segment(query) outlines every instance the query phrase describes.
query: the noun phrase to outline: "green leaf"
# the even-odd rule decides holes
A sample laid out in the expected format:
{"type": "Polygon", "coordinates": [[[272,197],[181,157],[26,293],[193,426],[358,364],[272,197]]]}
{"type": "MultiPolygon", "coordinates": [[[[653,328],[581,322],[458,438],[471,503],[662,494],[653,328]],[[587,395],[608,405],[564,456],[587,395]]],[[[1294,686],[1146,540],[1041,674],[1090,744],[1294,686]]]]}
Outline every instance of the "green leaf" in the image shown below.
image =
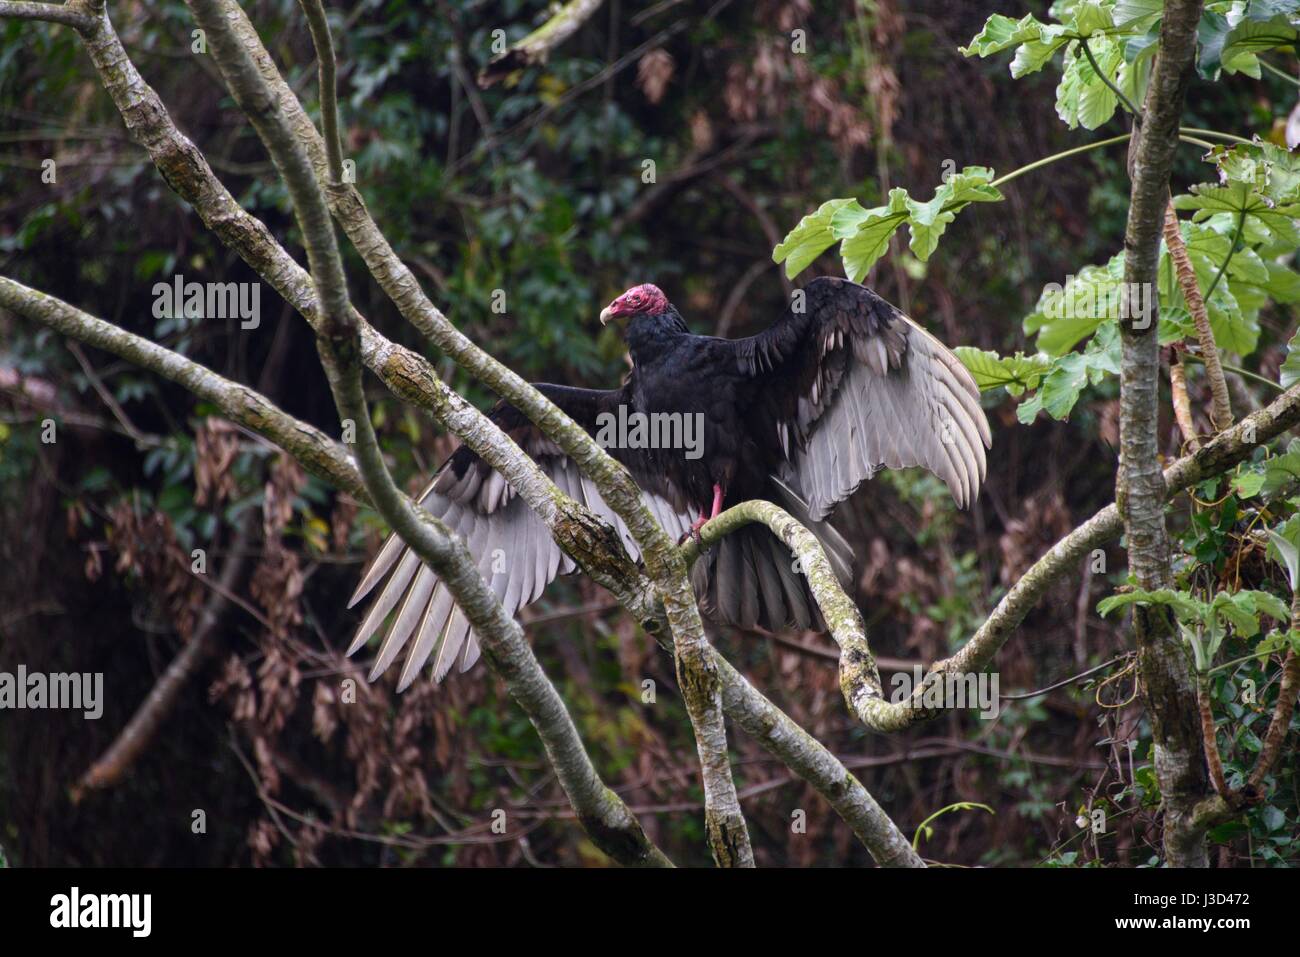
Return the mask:
{"type": "Polygon", "coordinates": [[[1210,158],[1217,166],[1222,184],[1231,181],[1242,183],[1276,203],[1285,205],[1300,199],[1300,155],[1275,144],[1257,139],[1251,144],[1218,145],[1210,152],[1210,158]]]}
{"type": "Polygon", "coordinates": [[[1208,219],[1213,213],[1228,212],[1237,215],[1244,214],[1263,230],[1266,238],[1279,243],[1287,243],[1293,248],[1300,245],[1300,232],[1295,221],[1300,214],[1300,203],[1276,204],[1246,183],[1230,181],[1227,185],[1202,184],[1191,187],[1191,193],[1178,196],[1174,200],[1175,208],[1194,211],[1193,221],[1198,223],[1208,219]]]}
{"type": "Polygon", "coordinates": [[[1267,531],[1270,543],[1266,555],[1287,569],[1289,581],[1293,592],[1300,591],[1300,515],[1293,515],[1287,521],[1276,527],[1267,531]]]}
{"type": "Polygon", "coordinates": [[[1045,378],[1040,390],[1044,410],[1055,419],[1062,420],[1069,414],[1088,382],[1088,367],[1086,357],[1080,353],[1071,353],[1058,360],[1045,378]]]}
{"type": "Polygon", "coordinates": [[[1161,305],[1159,319],[1160,323],[1159,336],[1159,342],[1162,346],[1188,339],[1196,339],[1197,334],[1194,321],[1187,309],[1180,306],[1167,306],[1161,305]]]}
{"type": "Polygon", "coordinates": [[[1293,590],[1300,588],[1300,544],[1283,537],[1270,529],[1268,533],[1271,545],[1281,558],[1281,562],[1287,570],[1289,581],[1293,590]]]}
{"type": "Polygon", "coordinates": [[[1043,408],[1043,397],[1040,390],[1017,406],[1016,413],[1018,421],[1026,425],[1031,424],[1043,408]]]}
{"type": "Polygon", "coordinates": [[[865,278],[873,265],[886,252],[891,237],[907,218],[909,198],[905,189],[895,188],[890,191],[888,205],[865,210],[856,202],[837,211],[833,221],[835,237],[842,239],[841,254],[846,276],[856,283],[865,278]]]}
{"type": "Polygon", "coordinates": [[[1071,352],[1054,360],[1048,372],[1044,375],[1036,395],[1022,404],[1016,411],[1021,422],[1029,424],[1040,409],[1059,421],[1069,415],[1087,384],[1097,385],[1108,375],[1118,375],[1122,348],[1117,321],[1104,321],[1083,353],[1071,352]]]}
{"type": "Polygon", "coordinates": [[[1136,104],[1144,101],[1147,84],[1158,46],[1159,35],[1158,27],[1153,27],[1148,33],[1127,39],[1122,45],[1123,59],[1116,74],[1116,83],[1129,101],[1136,104]]]}
{"type": "Polygon", "coordinates": [[[1089,37],[1105,32],[1115,25],[1112,14],[1113,2],[1100,3],[1095,0],[1081,0],[1074,4],[1070,19],[1067,23],[1067,28],[1078,36],[1089,37]]]}
{"type": "Polygon", "coordinates": [[[979,389],[983,392],[1003,386],[1011,396],[1017,396],[1029,389],[1037,388],[1042,377],[1052,364],[1048,357],[1041,355],[1026,356],[1019,352],[1012,356],[1000,356],[995,352],[982,350],[967,346],[953,348],[953,351],[971,373],[979,389]]]}
{"type": "Polygon", "coordinates": [[[1163,11],[1163,0],[1118,0],[1114,7],[1112,15],[1116,25],[1133,29],[1138,28],[1146,30],[1162,17],[1163,11]]]}
{"type": "Polygon", "coordinates": [[[1262,462],[1265,478],[1261,493],[1267,497],[1272,496],[1295,480],[1300,478],[1300,440],[1293,440],[1285,453],[1268,457],[1262,462]]]}
{"type": "Polygon", "coordinates": [[[1294,45],[1298,35],[1295,27],[1286,16],[1275,16],[1266,20],[1255,20],[1248,17],[1238,22],[1227,35],[1219,55],[1219,64],[1223,71],[1230,74],[1243,72],[1257,79],[1261,75],[1256,54],[1277,48],[1294,45]]]}
{"type": "Polygon", "coordinates": [[[1206,10],[1203,14],[1198,26],[1199,51],[1197,68],[1203,78],[1210,79],[1217,78],[1223,49],[1227,41],[1231,28],[1226,17],[1216,12],[1206,10]]]}
{"type": "Polygon", "coordinates": [[[1240,637],[1249,638],[1259,634],[1259,615],[1266,615],[1280,622],[1289,622],[1290,610],[1286,603],[1270,593],[1258,590],[1243,590],[1235,593],[1223,592],[1216,594],[1211,604],[1211,610],[1227,622],[1231,623],[1240,637]]]}
{"type": "Polygon", "coordinates": [[[1251,498],[1260,493],[1265,480],[1265,474],[1261,471],[1249,471],[1234,475],[1231,480],[1231,487],[1240,498],[1251,498]]]}
{"type": "Polygon", "coordinates": [[[1115,83],[1123,57],[1122,47],[1116,42],[1106,37],[1096,37],[1089,41],[1089,47],[1101,71],[1097,72],[1076,43],[1072,43],[1067,49],[1062,77],[1057,89],[1056,109],[1061,119],[1072,129],[1082,126],[1086,129],[1095,130],[1109,120],[1118,105],[1118,98],[1102,77],[1115,83]]]}
{"type": "Polygon", "coordinates": [[[809,266],[817,257],[834,243],[836,238],[831,231],[830,224],[835,213],[849,204],[856,204],[856,200],[848,197],[826,201],[814,212],[806,215],[773,251],[773,261],[779,264],[784,261],[787,275],[791,280],[809,266]]]}
{"type": "Polygon", "coordinates": [[[1285,265],[1272,261],[1267,261],[1266,266],[1269,277],[1267,283],[1261,287],[1271,298],[1280,303],[1288,304],[1300,302],[1300,274],[1285,265]]]}
{"type": "Polygon", "coordinates": [[[995,14],[989,17],[980,33],[976,35],[968,46],[958,48],[965,57],[977,56],[982,58],[1028,41],[1041,39],[1044,30],[1049,27],[1040,22],[1032,15],[1027,15],[1018,21],[1001,14],[995,14]]]}
{"type": "Polygon", "coordinates": [[[1149,590],[1135,589],[1107,597],[1098,603],[1097,610],[1102,617],[1106,617],[1112,611],[1137,604],[1150,605],[1162,605],[1171,607],[1178,618],[1188,620],[1202,620],[1207,612],[1207,605],[1191,596],[1190,592],[1167,589],[1149,590]]]}
{"type": "Polygon", "coordinates": [[[1025,334],[1037,334],[1036,344],[1039,350],[1051,356],[1060,356],[1068,352],[1080,341],[1090,335],[1107,320],[1118,318],[1123,306],[1123,253],[1114,257],[1104,266],[1091,265],[1083,267],[1077,276],[1067,276],[1065,284],[1053,283],[1045,285],[1034,311],[1025,317],[1022,324],[1025,334]]]}
{"type": "Polygon", "coordinates": [[[910,249],[920,260],[926,261],[936,248],[940,237],[964,206],[971,202],[999,202],[1005,197],[990,184],[993,178],[993,170],[983,167],[966,167],[959,173],[954,173],[946,177],[929,202],[921,203],[909,197],[906,202],[910,236],[910,249]]]}

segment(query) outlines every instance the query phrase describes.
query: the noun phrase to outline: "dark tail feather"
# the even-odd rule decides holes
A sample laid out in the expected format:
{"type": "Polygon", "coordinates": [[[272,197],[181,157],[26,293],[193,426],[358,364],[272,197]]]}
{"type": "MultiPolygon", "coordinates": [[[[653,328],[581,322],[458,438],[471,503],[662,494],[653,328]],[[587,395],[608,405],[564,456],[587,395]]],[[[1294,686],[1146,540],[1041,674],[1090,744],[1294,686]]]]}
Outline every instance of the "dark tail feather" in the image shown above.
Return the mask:
{"type": "MultiPolygon", "coordinates": [[[[825,630],[825,624],[804,575],[795,570],[795,560],[789,549],[764,526],[755,524],[737,530],[710,549],[695,565],[691,577],[704,614],[717,622],[746,629],[777,631],[789,628],[825,630]]],[[[848,590],[854,578],[852,549],[840,534],[825,521],[817,522],[810,518],[807,502],[792,488],[774,479],[772,498],[818,537],[840,582],[848,590]]]]}

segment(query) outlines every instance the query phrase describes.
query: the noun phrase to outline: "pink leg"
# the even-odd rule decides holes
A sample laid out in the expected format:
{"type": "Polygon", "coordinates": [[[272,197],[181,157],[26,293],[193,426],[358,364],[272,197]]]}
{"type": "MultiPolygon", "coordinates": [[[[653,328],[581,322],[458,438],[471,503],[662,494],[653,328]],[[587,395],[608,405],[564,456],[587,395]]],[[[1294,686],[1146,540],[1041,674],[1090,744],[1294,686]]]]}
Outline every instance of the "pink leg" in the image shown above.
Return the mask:
{"type": "Polygon", "coordinates": [[[694,537],[698,542],[700,539],[699,530],[709,521],[720,513],[723,496],[723,491],[720,485],[715,483],[713,487],[713,495],[712,510],[710,514],[702,512],[699,518],[695,520],[688,532],[682,538],[683,543],[689,537],[694,537]]]}

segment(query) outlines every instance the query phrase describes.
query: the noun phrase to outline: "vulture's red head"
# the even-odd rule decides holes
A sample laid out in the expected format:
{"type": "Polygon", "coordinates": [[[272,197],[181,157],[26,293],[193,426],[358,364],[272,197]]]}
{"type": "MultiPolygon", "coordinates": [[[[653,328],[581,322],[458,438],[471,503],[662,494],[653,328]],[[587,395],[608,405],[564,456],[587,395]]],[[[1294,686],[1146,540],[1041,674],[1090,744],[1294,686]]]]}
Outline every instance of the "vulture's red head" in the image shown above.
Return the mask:
{"type": "Polygon", "coordinates": [[[616,299],[600,313],[600,320],[603,325],[608,323],[611,319],[626,318],[638,315],[657,315],[668,311],[669,305],[667,298],[657,286],[648,283],[632,287],[616,299]]]}

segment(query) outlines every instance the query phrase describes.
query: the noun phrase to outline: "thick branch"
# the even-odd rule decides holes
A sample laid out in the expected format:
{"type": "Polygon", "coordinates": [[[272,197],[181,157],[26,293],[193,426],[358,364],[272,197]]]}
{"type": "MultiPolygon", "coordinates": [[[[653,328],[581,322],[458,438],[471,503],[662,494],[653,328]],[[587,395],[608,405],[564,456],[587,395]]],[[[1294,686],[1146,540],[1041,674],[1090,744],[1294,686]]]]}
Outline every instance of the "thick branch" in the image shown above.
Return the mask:
{"type": "MultiPolygon", "coordinates": [[[[5,277],[0,277],[0,306],[82,342],[104,350],[172,380],[219,408],[225,416],[276,443],[315,475],[366,503],[371,502],[364,481],[344,447],[317,429],[286,414],[255,390],[224,378],[185,357],[5,277]]],[[[667,865],[668,861],[648,840],[622,801],[598,779],[565,709],[521,638],[527,657],[509,657],[503,662],[489,661],[511,689],[527,681],[527,695],[540,710],[539,733],[583,825],[606,854],[623,863],[667,865]]]]}
{"type": "Polygon", "coordinates": [[[812,533],[780,507],[762,500],[751,500],[727,509],[699,529],[700,542],[688,541],[682,550],[687,562],[692,564],[703,551],[726,536],[751,523],[764,524],[787,545],[797,560],[797,569],[807,577],[810,588],[831,634],[840,649],[839,665],[841,690],[851,713],[869,727],[885,732],[905,729],[917,719],[911,702],[893,703],[885,701],[877,666],[867,640],[865,625],[858,608],[845,593],[829,562],[820,543],[812,533]]]}
{"type": "MultiPolygon", "coordinates": [[[[67,336],[111,353],[174,381],[220,409],[224,415],[282,447],[314,474],[366,503],[369,499],[361,477],[342,446],[318,430],[279,411],[269,400],[245,386],[229,381],[182,356],[13,281],[0,277],[0,305],[67,336]]],[[[814,787],[834,807],[882,865],[918,865],[906,853],[910,845],[854,776],[824,747],[758,691],[714,650],[727,713],[779,760],[814,787]]],[[[608,528],[598,524],[571,538],[589,564],[608,575],[605,584],[634,615],[672,651],[662,605],[657,603],[657,595],[616,542],[602,533],[608,528]]],[[[561,515],[553,529],[570,521],[561,515]]]]}
{"type": "Polygon", "coordinates": [[[50,22],[74,27],[80,30],[86,29],[93,25],[96,17],[86,8],[76,3],[60,4],[37,2],[23,2],[23,0],[0,0],[0,17],[50,22]]]}
{"type": "MultiPolygon", "coordinates": [[[[1116,504],[1107,505],[1056,543],[1010,588],[971,639],[951,657],[935,664],[932,669],[968,673],[984,669],[1054,582],[1078,569],[1078,564],[1106,542],[1115,539],[1125,530],[1116,504]]],[[[1293,387],[1269,405],[1216,436],[1193,453],[1178,460],[1162,473],[1166,498],[1230,469],[1250,456],[1256,448],[1300,424],[1300,386],[1293,387]]]]}
{"type": "Polygon", "coordinates": [[[228,418],[243,425],[287,451],[311,473],[368,504],[369,495],[345,448],[321,431],[282,412],[268,398],[248,387],[227,379],[177,353],[84,312],[68,304],[5,277],[0,277],[0,305],[30,320],[49,326],[65,336],[114,354],[177,383],[202,400],[213,403],[228,418]]]}

